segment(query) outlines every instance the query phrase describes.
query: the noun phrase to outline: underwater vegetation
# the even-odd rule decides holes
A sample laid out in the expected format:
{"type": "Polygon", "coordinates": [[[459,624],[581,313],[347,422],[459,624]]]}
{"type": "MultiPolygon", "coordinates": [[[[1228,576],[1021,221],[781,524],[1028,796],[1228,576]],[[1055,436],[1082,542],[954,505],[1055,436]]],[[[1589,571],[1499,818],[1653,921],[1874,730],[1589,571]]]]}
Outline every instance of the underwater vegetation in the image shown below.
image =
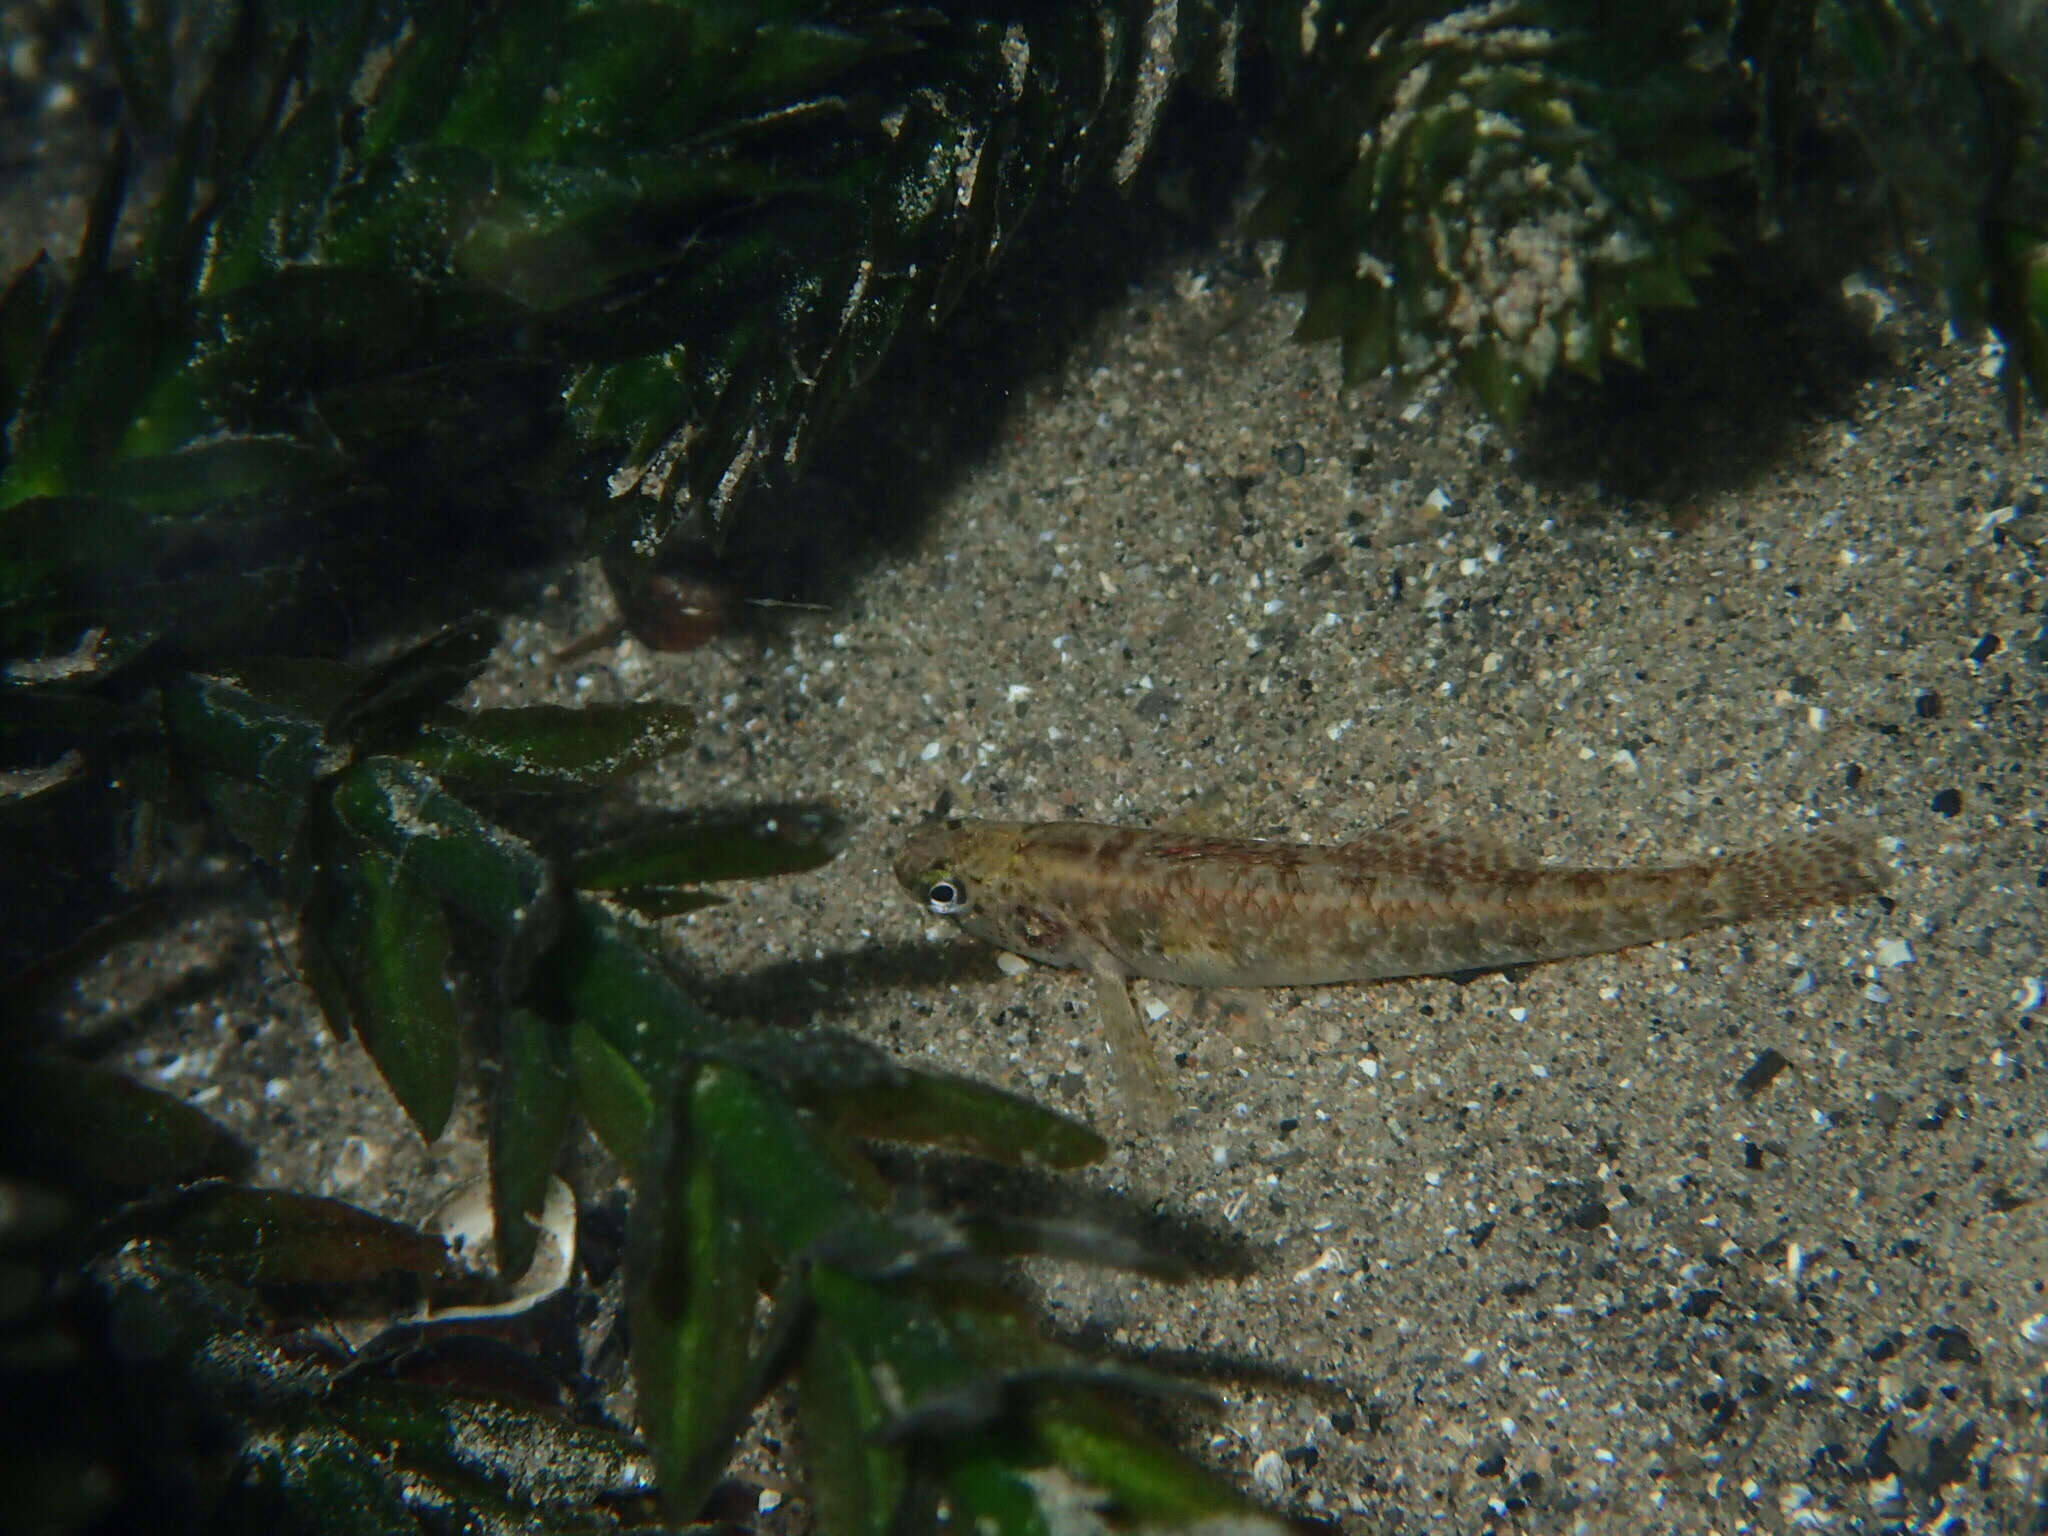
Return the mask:
{"type": "Polygon", "coordinates": [[[1232,102],[1266,142],[1254,228],[1282,241],[1278,281],[1304,295],[1303,339],[1336,341],[1348,379],[1457,377],[1509,419],[1559,373],[1656,364],[1643,325],[1790,195],[1805,138],[1852,135],[1960,323],[1997,332],[2014,424],[2048,393],[2048,7],[1975,0],[1764,0],[1612,6],[1577,0],[1020,5],[558,0],[108,4],[101,23],[125,110],[77,249],[28,263],[0,289],[0,843],[18,890],[4,954],[4,1355],[15,1412],[92,1385],[97,1401],[191,1403],[193,1431],[123,1444],[120,1415],[33,1421],[24,1529],[87,1529],[172,1484],[193,1521],[278,1529],[587,1529],[700,1516],[753,1406],[793,1379],[823,1529],[914,1529],[951,1516],[1025,1532],[1078,1485],[1133,1524],[1257,1517],[1131,1425],[1114,1399],[1171,1385],[1046,1344],[990,1270],[992,1255],[1036,1250],[1165,1269],[1113,1236],[907,1216],[862,1141],[893,1139],[1066,1169],[1100,1154],[1092,1131],[1034,1105],[828,1034],[768,1034],[705,1013],[664,966],[653,920],[714,898],[706,885],[803,869],[832,856],[835,819],[818,806],[647,816],[599,848],[569,846],[561,821],[690,739],[682,705],[466,710],[510,575],[538,561],[601,554],[635,630],[697,644],[727,598],[677,597],[663,552],[740,527],[766,465],[797,465],[902,339],[944,325],[1041,204],[1137,179],[1180,96],[1232,102]],[[496,1063],[488,1125],[500,1273],[526,1269],[548,1177],[579,1118],[637,1179],[626,1285],[646,1454],[571,1402],[534,1413],[468,1377],[429,1385],[384,1356],[344,1362],[316,1335],[327,1289],[410,1275],[410,1295],[468,1294],[435,1242],[328,1204],[240,1187],[249,1157],[192,1110],[44,1049],[50,992],[156,913],[149,849],[161,827],[199,825],[246,856],[296,923],[299,962],[333,1025],[361,1042],[424,1137],[441,1134],[470,1054],[496,1063]],[[521,1480],[517,1446],[564,1435],[560,1486],[521,1480]],[[506,1455],[465,1461],[449,1425],[491,1423],[506,1455]]]}
{"type": "Polygon", "coordinates": [[[1692,285],[1732,244],[1740,217],[1777,222],[1800,141],[1846,119],[1959,322],[1974,332],[1989,323],[2008,349],[2001,375],[2015,432],[2029,389],[2037,406],[2048,397],[2048,18],[2041,5],[1895,3],[1891,0],[1765,0],[1601,6],[1565,0],[1504,0],[1468,5],[1337,3],[1276,8],[1274,56],[1288,78],[1254,229],[1286,241],[1277,281],[1305,295],[1301,339],[1339,341],[1347,381],[1455,373],[1497,415],[1511,420],[1560,368],[1593,378],[1609,360],[1650,367],[1642,329],[1647,310],[1696,302],[1692,285]]]}
{"type": "Polygon", "coordinates": [[[379,667],[277,659],[167,685],[160,698],[164,775],[271,870],[298,917],[300,963],[331,1021],[359,1037],[424,1137],[438,1136],[450,1115],[467,1025],[498,1065],[488,1124],[498,1275],[516,1278],[532,1261],[546,1185],[579,1116],[638,1186],[625,1262],[632,1363],[646,1450],[553,1386],[539,1406],[495,1384],[505,1361],[443,1358],[459,1343],[421,1323],[350,1359],[316,1325],[341,1310],[334,1291],[400,1274],[443,1303],[493,1288],[458,1271],[440,1242],[332,1202],[236,1185],[250,1157],[194,1109],[85,1063],[10,1046],[0,1105],[15,1299],[0,1328],[11,1341],[9,1403],[86,1393],[80,1375],[126,1379],[124,1359],[169,1379],[207,1427],[205,1448],[128,1435],[119,1419],[60,1422],[55,1454],[13,1469],[39,1495],[32,1529],[120,1528],[174,1475],[186,1528],[406,1531],[482,1519],[530,1530],[588,1530],[696,1517],[719,1487],[733,1440],[761,1399],[793,1377],[810,1458],[810,1496],[826,1529],[882,1529],[946,1503],[1024,1530],[1054,1469],[1135,1517],[1170,1523],[1249,1508],[1139,1431],[1104,1394],[1180,1390],[1140,1371],[1091,1362],[1038,1338],[991,1266],[996,1256],[1040,1252],[1174,1271],[1113,1233],[909,1211],[858,1139],[909,1141],[1059,1170],[1106,1150],[1087,1127],[989,1086],[909,1066],[847,1036],[767,1030],[705,1015],[671,978],[634,917],[713,901],[703,883],[811,868],[833,854],[833,819],[813,807],[761,807],[744,816],[654,816],[604,845],[554,857],[507,825],[507,803],[595,788],[672,751],[688,738],[688,713],[670,705],[453,711],[446,702],[487,660],[496,626],[481,620],[437,635],[379,667]]]}

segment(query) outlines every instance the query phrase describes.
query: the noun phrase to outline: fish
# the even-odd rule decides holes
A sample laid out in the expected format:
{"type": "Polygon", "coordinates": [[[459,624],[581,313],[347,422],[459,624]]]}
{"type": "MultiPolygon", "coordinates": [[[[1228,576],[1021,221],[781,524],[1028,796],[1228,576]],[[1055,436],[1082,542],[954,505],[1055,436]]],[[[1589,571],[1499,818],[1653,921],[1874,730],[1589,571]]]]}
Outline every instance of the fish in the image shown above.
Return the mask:
{"type": "MultiPolygon", "coordinates": [[[[1084,822],[1020,823],[952,819],[918,829],[892,860],[895,879],[924,909],[968,934],[1047,965],[1087,970],[1122,990],[1131,977],[1198,987],[1303,986],[1483,972],[1621,949],[1724,925],[1854,902],[1884,889],[1885,873],[1870,839],[1830,829],[1745,852],[1674,866],[1575,868],[1548,865],[1479,838],[1408,817],[1337,846],[1221,837],[1084,822]]],[[[1099,988],[1128,1055],[1137,1049],[1124,1025],[1128,995],[1118,1010],[1107,986],[1099,988]]]]}

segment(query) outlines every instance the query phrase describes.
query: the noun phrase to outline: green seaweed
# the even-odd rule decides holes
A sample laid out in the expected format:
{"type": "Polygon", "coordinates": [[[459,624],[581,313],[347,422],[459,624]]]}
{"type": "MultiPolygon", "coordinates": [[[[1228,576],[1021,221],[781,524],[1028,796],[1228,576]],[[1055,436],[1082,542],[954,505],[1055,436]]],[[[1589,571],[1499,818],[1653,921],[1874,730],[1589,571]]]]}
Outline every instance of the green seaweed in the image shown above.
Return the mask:
{"type": "MultiPolygon", "coordinates": [[[[487,1129],[500,1277],[509,1283],[533,1261],[538,1213],[576,1115],[584,1117],[638,1181],[627,1279],[643,1420],[669,1514],[691,1520],[711,1495],[752,1408],[787,1375],[813,1384],[814,1494],[823,1510],[851,1508],[847,1465],[885,1469],[858,1486],[866,1525],[929,1517],[929,1488],[886,1468],[945,1467],[971,1435],[978,1478],[1062,1461],[1057,1443],[1028,1426],[1054,1395],[1142,1388],[1144,1374],[1074,1362],[1049,1373],[1048,1347],[1007,1324],[1009,1301],[934,1276],[979,1262],[976,1248],[1130,1259],[1131,1249],[1058,1230],[905,1218],[856,1136],[930,1143],[1057,1169],[1093,1160],[1105,1146],[1087,1127],[996,1088],[897,1062],[863,1043],[821,1031],[793,1035],[715,1018],[686,997],[633,923],[583,887],[684,890],[703,880],[774,877],[830,858],[837,822],[820,807],[767,806],[739,815],[666,818],[590,857],[556,860],[492,807],[600,789],[686,743],[687,715],[658,705],[595,711],[581,732],[573,712],[464,712],[448,704],[486,660],[489,625],[479,622],[432,636],[378,665],[271,658],[218,675],[183,674],[160,697],[167,805],[183,784],[297,904],[304,966],[333,1024],[355,1033],[424,1137],[438,1136],[449,1119],[471,1026],[482,1025],[497,1069],[487,1129]],[[847,1371],[908,1384],[907,1402],[853,1390],[847,1371]],[[972,1414],[930,1411],[924,1398],[981,1404],[972,1414]],[[758,1341],[752,1323],[764,1299],[778,1322],[758,1341]]],[[[334,1202],[206,1180],[244,1156],[193,1111],[59,1060],[23,1060],[11,1162],[54,1169],[74,1189],[146,1188],[94,1229],[85,1252],[120,1305],[145,1306],[187,1359],[260,1352],[251,1301],[218,1289],[371,1288],[400,1273],[448,1300],[476,1290],[435,1240],[334,1202]],[[183,1278],[132,1279],[142,1249],[183,1278]],[[167,1320],[168,1292],[219,1302],[167,1320]],[[76,1127],[44,1125],[44,1111],[83,1102],[76,1127]],[[111,1118],[122,1137],[79,1139],[111,1118]]],[[[352,1382],[250,1410],[233,1395],[208,1402],[235,1444],[237,1493],[204,1516],[231,1524],[258,1510],[284,1527],[410,1530],[405,1478],[428,1479],[446,1507],[505,1513],[543,1502],[502,1468],[448,1465],[445,1425],[486,1409],[352,1382]]],[[[1238,1497],[1182,1462],[1168,1506],[1186,1518],[1244,1508],[1238,1497]]],[[[494,1403],[512,1440],[537,1433],[513,1404],[494,1403]]],[[[1067,1471],[1117,1489],[1116,1476],[1078,1455],[1067,1471]]],[[[1137,1466],[1158,1458],[1135,1429],[1123,1429],[1137,1466]]]]}
{"type": "Polygon", "coordinates": [[[1338,339],[1347,380],[1358,383],[1388,370],[1410,384],[1453,369],[1497,415],[1513,419],[1559,367],[1594,377],[1606,359],[1643,364],[1643,310],[1694,301],[1690,283],[1727,244],[1682,184],[1744,163],[1707,124],[1726,87],[1694,59],[1686,41],[1711,8],[1667,1],[1617,9],[1556,0],[1519,0],[1447,13],[1439,4],[1337,5],[1320,12],[1298,68],[1304,73],[1253,224],[1288,242],[1276,281],[1306,294],[1302,340],[1338,339]]]}

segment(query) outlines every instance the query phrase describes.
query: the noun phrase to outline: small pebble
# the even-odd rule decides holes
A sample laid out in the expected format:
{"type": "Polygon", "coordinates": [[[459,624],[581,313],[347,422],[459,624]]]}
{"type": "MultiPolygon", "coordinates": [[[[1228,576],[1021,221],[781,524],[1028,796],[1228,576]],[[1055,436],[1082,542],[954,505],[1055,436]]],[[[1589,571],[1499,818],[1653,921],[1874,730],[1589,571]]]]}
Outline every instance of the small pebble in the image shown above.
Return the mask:
{"type": "Polygon", "coordinates": [[[1287,1483],[1287,1473],[1284,1460],[1280,1453],[1269,1450],[1257,1456],[1252,1468],[1252,1479],[1269,1493],[1276,1495],[1285,1491],[1287,1483]]]}

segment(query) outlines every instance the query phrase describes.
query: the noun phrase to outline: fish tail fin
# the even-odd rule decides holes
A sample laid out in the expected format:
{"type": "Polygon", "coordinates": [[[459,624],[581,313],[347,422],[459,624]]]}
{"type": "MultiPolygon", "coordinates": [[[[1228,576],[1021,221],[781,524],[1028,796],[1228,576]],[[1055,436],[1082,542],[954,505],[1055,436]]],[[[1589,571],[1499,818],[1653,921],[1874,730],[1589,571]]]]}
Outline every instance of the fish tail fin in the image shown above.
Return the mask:
{"type": "Polygon", "coordinates": [[[1842,906],[1885,889],[1889,875],[1869,837],[1831,830],[1770,844],[1753,851],[1719,859],[1713,866],[1729,914],[1750,917],[1782,914],[1821,906],[1842,906]]]}

